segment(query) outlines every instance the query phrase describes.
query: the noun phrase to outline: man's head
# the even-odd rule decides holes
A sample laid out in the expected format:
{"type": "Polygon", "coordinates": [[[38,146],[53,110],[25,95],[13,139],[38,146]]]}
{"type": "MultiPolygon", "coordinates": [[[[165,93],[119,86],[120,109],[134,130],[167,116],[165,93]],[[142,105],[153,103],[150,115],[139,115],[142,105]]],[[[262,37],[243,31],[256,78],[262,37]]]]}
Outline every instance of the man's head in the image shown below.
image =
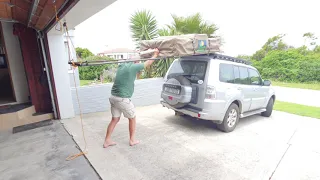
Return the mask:
{"type": "Polygon", "coordinates": [[[135,63],[139,63],[140,61],[139,62],[140,56],[138,55],[136,55],[130,58],[132,60],[137,60],[135,61],[133,62],[135,63]]]}

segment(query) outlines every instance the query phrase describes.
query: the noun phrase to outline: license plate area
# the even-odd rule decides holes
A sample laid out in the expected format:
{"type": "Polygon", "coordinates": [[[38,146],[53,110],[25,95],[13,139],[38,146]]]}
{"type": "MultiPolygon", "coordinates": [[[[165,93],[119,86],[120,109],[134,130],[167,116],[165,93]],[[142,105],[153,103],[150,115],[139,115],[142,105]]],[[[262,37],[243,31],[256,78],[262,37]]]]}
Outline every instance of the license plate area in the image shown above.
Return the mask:
{"type": "Polygon", "coordinates": [[[178,85],[164,84],[163,90],[166,92],[173,94],[179,95],[181,92],[181,86],[178,85]]]}

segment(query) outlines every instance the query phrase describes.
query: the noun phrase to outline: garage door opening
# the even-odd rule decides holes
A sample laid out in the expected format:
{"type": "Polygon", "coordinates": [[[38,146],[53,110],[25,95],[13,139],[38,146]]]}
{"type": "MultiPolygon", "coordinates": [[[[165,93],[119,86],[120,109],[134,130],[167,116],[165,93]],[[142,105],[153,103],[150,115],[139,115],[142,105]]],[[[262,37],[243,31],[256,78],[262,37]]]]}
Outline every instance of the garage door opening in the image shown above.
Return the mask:
{"type": "Polygon", "coordinates": [[[4,39],[3,35],[2,28],[0,28],[0,88],[0,106],[3,105],[11,104],[16,102],[14,90],[13,89],[11,76],[10,71],[8,64],[8,60],[5,47],[4,39]]]}
{"type": "Polygon", "coordinates": [[[3,77],[0,86],[1,86],[0,103],[0,129],[6,129],[37,122],[53,118],[52,107],[48,84],[47,76],[45,71],[45,67],[43,59],[43,55],[40,48],[40,43],[38,38],[37,31],[19,23],[7,22],[1,22],[0,30],[3,35],[3,40],[1,44],[5,53],[5,63],[3,63],[3,77]]]}

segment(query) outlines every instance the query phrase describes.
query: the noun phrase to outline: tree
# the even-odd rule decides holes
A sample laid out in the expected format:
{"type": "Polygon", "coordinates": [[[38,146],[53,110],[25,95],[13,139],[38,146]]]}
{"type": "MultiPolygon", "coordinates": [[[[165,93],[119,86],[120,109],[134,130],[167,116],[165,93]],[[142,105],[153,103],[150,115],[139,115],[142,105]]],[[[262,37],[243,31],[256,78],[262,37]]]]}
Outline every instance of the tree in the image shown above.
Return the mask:
{"type": "MultiPolygon", "coordinates": [[[[155,18],[150,11],[142,10],[143,11],[138,11],[133,14],[130,19],[130,29],[132,33],[132,37],[137,43],[138,48],[140,40],[148,40],[153,39],[159,36],[167,36],[187,34],[206,34],[210,37],[213,37],[218,29],[218,28],[215,24],[204,21],[201,15],[198,13],[185,17],[180,17],[172,14],[173,21],[171,25],[166,25],[166,27],[159,29],[157,27],[157,22],[155,18]]],[[[157,61],[151,68],[156,70],[153,75],[158,76],[164,76],[171,64],[173,60],[172,58],[170,59],[157,61]]],[[[147,77],[152,77],[151,70],[147,72],[147,77]]]]}
{"type": "Polygon", "coordinates": [[[218,29],[218,28],[215,24],[204,21],[204,20],[200,14],[201,13],[197,13],[186,17],[176,16],[178,15],[172,15],[173,21],[171,25],[167,25],[168,31],[166,32],[170,32],[169,34],[181,35],[182,34],[207,34],[209,38],[210,37],[214,37],[213,36],[218,29]]]}
{"type": "Polygon", "coordinates": [[[157,27],[157,22],[154,15],[149,11],[145,10],[140,10],[142,11],[137,11],[131,16],[130,21],[130,29],[132,33],[132,37],[134,40],[134,41],[138,42],[142,40],[150,40],[155,38],[158,36],[157,27]]]}
{"type": "MultiPolygon", "coordinates": [[[[130,29],[132,33],[132,37],[136,43],[137,44],[137,48],[139,48],[139,44],[141,40],[150,40],[155,38],[159,35],[158,34],[157,22],[154,15],[149,11],[145,10],[135,12],[131,17],[130,20],[130,29]]],[[[152,67],[150,67],[146,72],[145,70],[146,76],[150,78],[152,75],[152,67]]]]}
{"type": "Polygon", "coordinates": [[[315,35],[314,33],[309,32],[304,34],[303,35],[304,39],[305,37],[304,45],[307,47],[312,48],[312,46],[316,47],[316,40],[318,39],[315,35]],[[308,45],[306,44],[308,41],[308,45]]]}
{"type": "Polygon", "coordinates": [[[252,57],[248,55],[238,55],[236,58],[242,59],[247,61],[251,61],[251,59],[252,57]]]}
{"type": "Polygon", "coordinates": [[[280,34],[278,35],[268,39],[266,43],[264,44],[260,50],[259,50],[255,52],[257,53],[253,54],[252,59],[257,60],[261,60],[266,56],[268,52],[275,50],[286,50],[290,48],[292,48],[291,47],[287,45],[287,44],[283,42],[283,37],[286,35],[284,34],[280,34]]]}
{"type": "Polygon", "coordinates": [[[83,48],[77,47],[76,50],[77,56],[81,58],[82,59],[92,56],[94,56],[94,55],[89,49],[85,48],[83,48]]]}

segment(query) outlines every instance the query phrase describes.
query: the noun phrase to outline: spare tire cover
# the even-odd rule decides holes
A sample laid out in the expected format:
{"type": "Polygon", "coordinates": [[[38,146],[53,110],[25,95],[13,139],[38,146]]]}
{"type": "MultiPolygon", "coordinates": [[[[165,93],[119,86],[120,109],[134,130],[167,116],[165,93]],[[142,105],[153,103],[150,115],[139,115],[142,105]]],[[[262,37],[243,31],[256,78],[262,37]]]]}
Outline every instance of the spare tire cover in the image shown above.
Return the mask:
{"type": "Polygon", "coordinates": [[[176,76],[178,77],[171,78],[166,81],[163,85],[163,90],[161,94],[161,97],[170,105],[176,108],[181,108],[185,106],[191,101],[192,91],[191,82],[186,78],[182,76],[176,76]],[[178,94],[174,94],[176,93],[166,91],[165,88],[168,88],[177,89],[181,92],[178,94]]]}

